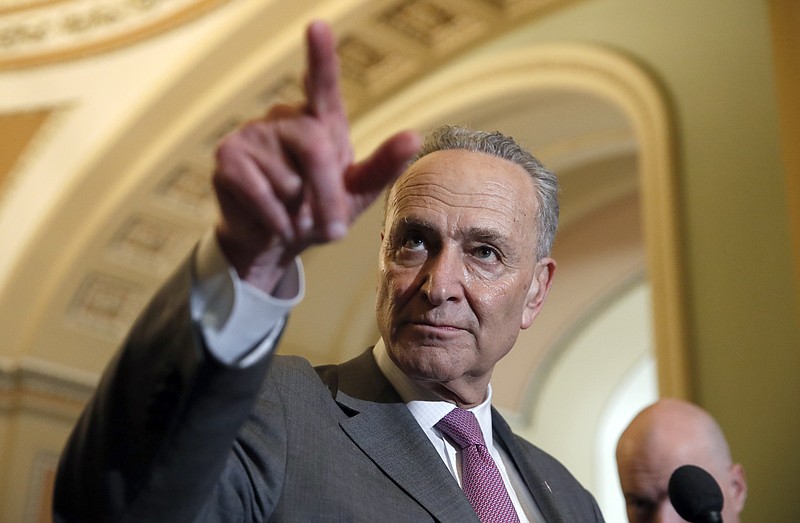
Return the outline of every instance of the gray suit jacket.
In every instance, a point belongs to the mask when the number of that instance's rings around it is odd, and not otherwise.
[[[191,324],[188,306],[190,283],[188,270],[181,270],[162,290],[136,324],[122,350],[112,363],[75,428],[62,456],[57,476],[53,507],[55,522],[253,522],[257,521],[348,522],[477,522],[477,518],[458,485],[401,399],[378,369],[370,351],[344,364],[313,369],[303,358],[277,356],[242,370],[218,364],[206,351],[198,328]],[[492,412],[496,437],[514,462],[548,522],[603,521],[595,501],[557,461],[515,435],[497,412]]]

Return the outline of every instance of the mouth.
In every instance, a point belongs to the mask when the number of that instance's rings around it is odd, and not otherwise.
[[[463,333],[468,330],[457,325],[441,322],[421,321],[409,321],[404,325],[413,331],[426,335],[441,336],[445,336]]]
[[[459,330],[463,330],[462,328],[455,325],[444,323],[439,323],[424,321],[411,321],[410,324],[419,326],[435,328]]]

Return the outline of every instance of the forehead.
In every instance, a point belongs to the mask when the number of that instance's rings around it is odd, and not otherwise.
[[[642,478],[661,478],[665,484],[673,471],[681,465],[694,464],[703,467],[710,471],[714,470],[714,451],[702,439],[687,433],[685,426],[674,426],[674,430],[650,432],[640,440],[629,443],[621,454],[621,466],[640,473]]]
[[[472,215],[503,216],[521,222],[534,219],[536,206],[534,181],[522,167],[507,160],[484,153],[461,150],[444,150],[431,153],[423,157],[410,166],[393,187],[387,203],[387,215],[400,214],[428,209],[440,211],[468,212]]]

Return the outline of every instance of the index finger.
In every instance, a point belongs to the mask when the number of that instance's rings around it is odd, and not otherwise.
[[[315,21],[308,27],[307,34],[308,61],[305,87],[310,111],[314,116],[321,116],[326,113],[345,114],[345,109],[339,86],[339,70],[338,59],[336,55],[335,40],[331,29],[325,22]]]

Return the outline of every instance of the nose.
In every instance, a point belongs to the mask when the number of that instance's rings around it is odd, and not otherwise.
[[[437,306],[449,301],[458,300],[463,297],[464,269],[462,256],[458,250],[446,247],[441,249],[434,255],[429,257],[424,268],[424,280],[421,287],[421,293],[432,305]]]
[[[659,506],[655,517],[652,523],[687,523],[676,512],[668,499],[664,499]]]

